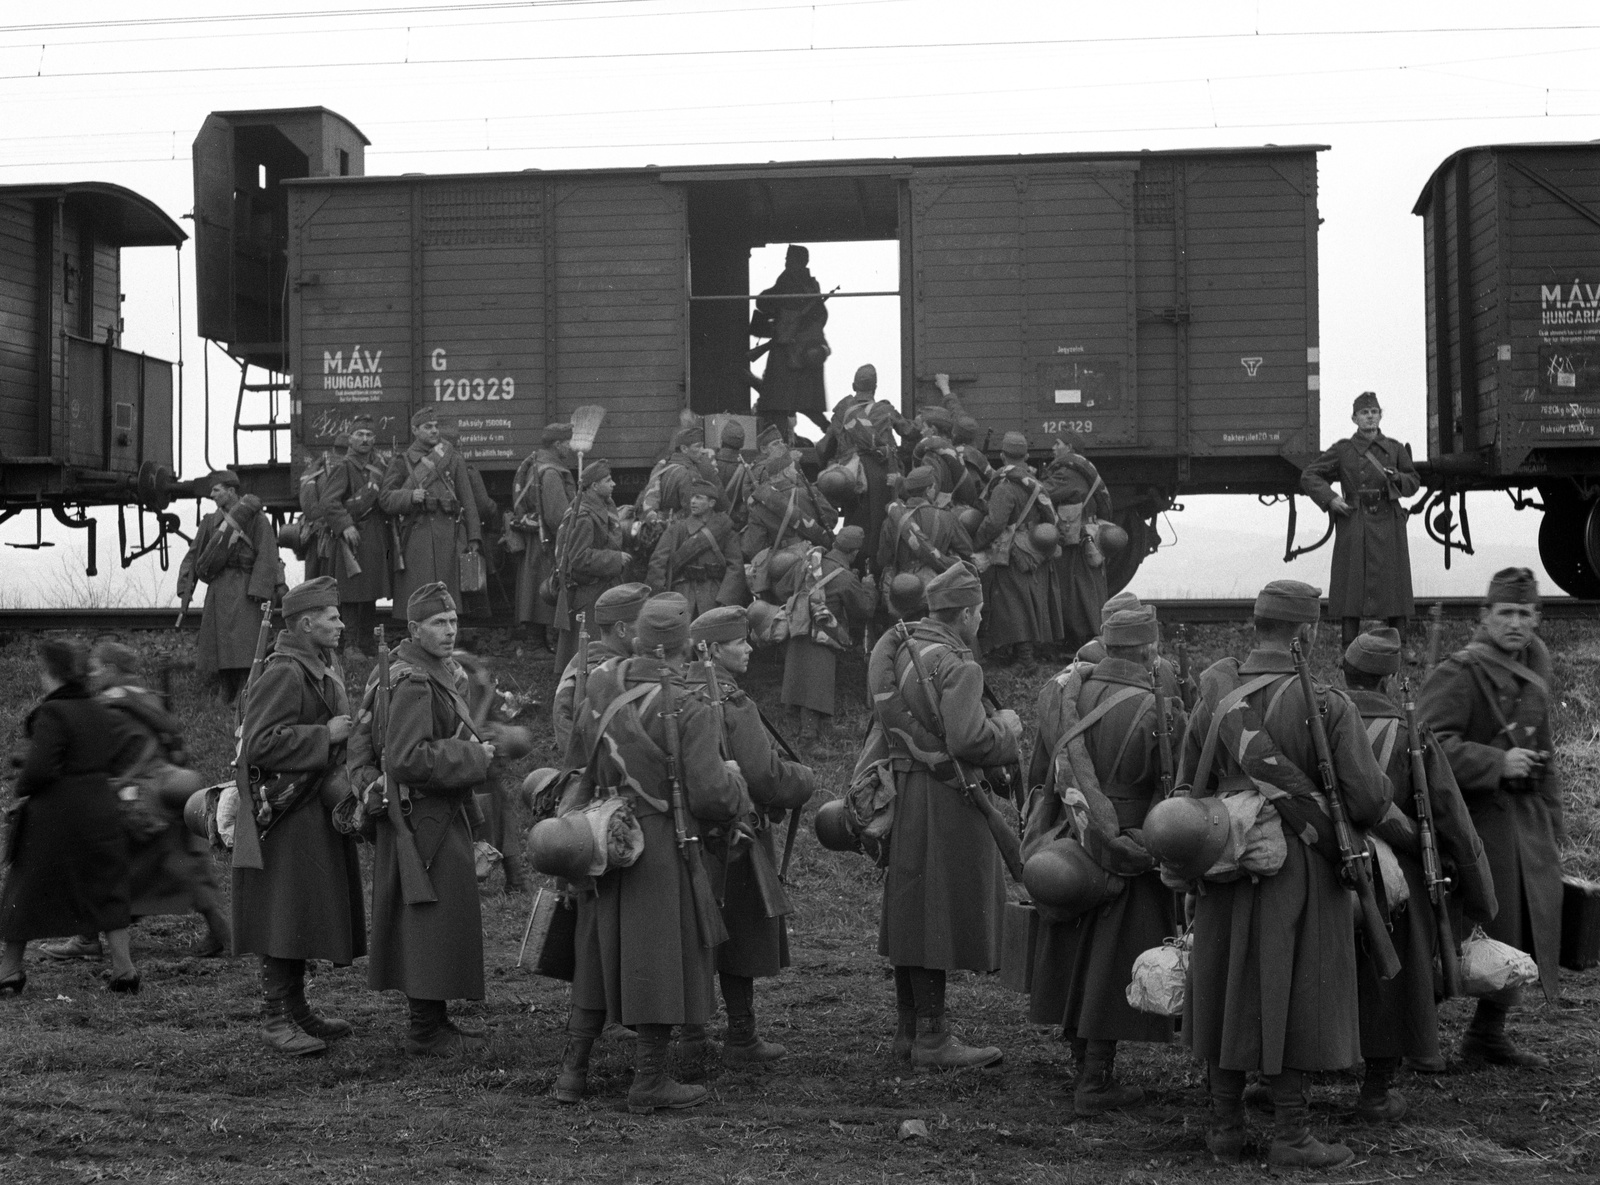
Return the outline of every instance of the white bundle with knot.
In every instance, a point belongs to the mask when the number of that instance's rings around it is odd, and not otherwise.
[[[1475,927],[1470,937],[1461,944],[1460,965],[1465,995],[1477,997],[1490,996],[1510,988],[1532,983],[1539,979],[1539,971],[1535,960],[1525,952],[1487,936],[1481,927]]]
[[[1192,935],[1187,933],[1179,938],[1169,938],[1160,946],[1141,953],[1134,962],[1131,981],[1126,990],[1127,1003],[1136,1010],[1161,1016],[1174,1017],[1181,1015],[1184,1010],[1189,957],[1192,946]]]

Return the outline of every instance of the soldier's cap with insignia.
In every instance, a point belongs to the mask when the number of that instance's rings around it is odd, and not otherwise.
[[[689,484],[685,497],[693,497],[697,495],[706,497],[714,503],[722,493],[721,486],[704,478],[696,478]]]
[[[976,444],[982,429],[977,419],[970,415],[964,414],[957,417],[952,427],[952,440],[957,444]]]
[[[239,476],[231,470],[217,470],[209,474],[204,481],[207,490],[214,488],[219,485],[229,486],[237,490],[241,484]]]
[[[1271,582],[1262,588],[1255,601],[1254,616],[1261,619],[1293,623],[1316,623],[1320,617],[1321,589],[1299,581],[1284,579]]]
[[[1018,460],[1027,458],[1029,450],[1029,442],[1023,433],[1015,431],[1008,431],[1002,438],[1001,447],[1002,455],[1009,459]]]
[[[1377,395],[1374,391],[1364,391],[1353,400],[1352,414],[1369,409],[1382,410]]]
[[[744,640],[749,634],[749,614],[743,606],[717,606],[695,618],[689,627],[690,638],[695,642],[717,643]]]
[[[283,596],[282,610],[285,620],[306,611],[339,604],[339,589],[336,579],[330,576],[319,576],[295,586]]]
[[[650,586],[642,583],[625,583],[608,589],[600,595],[595,604],[593,619],[596,625],[608,625],[620,622],[634,622],[651,594]]]
[[[917,466],[903,479],[902,488],[907,495],[938,487],[937,477],[930,466]]]
[[[865,543],[865,532],[863,528],[857,525],[847,525],[839,530],[835,537],[833,546],[837,550],[843,552],[857,552]]]
[[[583,467],[581,482],[582,487],[586,489],[599,482],[611,476],[611,469],[608,459],[599,459],[590,462]]]
[[[742,449],[746,442],[746,432],[742,423],[737,420],[730,420],[723,425],[720,439],[722,448]]]
[[[1102,625],[1101,638],[1106,646],[1134,646],[1150,644],[1159,641],[1159,628],[1155,606],[1142,605],[1136,608],[1122,609],[1112,614]]]
[[[411,425],[414,429],[430,423],[439,423],[440,415],[438,409],[430,405],[425,405],[412,414],[410,421]]]
[[[353,432],[364,429],[369,431],[373,429],[375,421],[373,416],[369,414],[363,413],[351,417],[349,431]]]
[[[457,611],[457,607],[446,584],[442,582],[432,582],[421,586],[412,592],[407,602],[407,621],[412,622],[422,622],[440,613]]]
[[[552,444],[571,439],[573,432],[572,424],[568,422],[554,422],[546,425],[542,431],[542,442],[546,444]]]
[[[782,442],[784,438],[782,433],[776,425],[769,423],[760,429],[757,439],[757,447],[764,450],[773,444]]]
[[[1530,569],[1522,567],[1510,567],[1498,571],[1492,578],[1484,599],[1484,604],[1490,606],[1500,603],[1510,603],[1539,605],[1541,600],[1536,578]]]
[[[661,646],[669,653],[681,648],[688,639],[690,621],[688,600],[679,593],[669,592],[650,597],[642,607],[636,620],[636,639],[641,649],[647,653]]]
[[[947,407],[941,404],[933,404],[918,410],[919,414],[926,425],[948,432],[954,425],[954,413]]]
[[[927,602],[930,609],[962,608],[983,603],[983,598],[981,582],[976,574],[964,564],[958,563],[930,580],[926,587]]]
[[[860,392],[875,391],[878,383],[878,376],[874,364],[869,363],[859,366],[853,377],[852,386],[854,390]]]
[[[109,640],[96,643],[91,652],[91,659],[104,667],[109,667],[121,672],[132,674],[141,671],[141,661],[138,653],[126,645]]]
[[[1141,607],[1142,602],[1139,597],[1131,591],[1124,589],[1107,600],[1102,607],[1102,622],[1121,610]]]
[[[1351,668],[1367,674],[1382,675],[1397,673],[1401,664],[1401,640],[1398,631],[1392,627],[1381,627],[1359,635],[1352,642],[1345,652],[1343,662]]]

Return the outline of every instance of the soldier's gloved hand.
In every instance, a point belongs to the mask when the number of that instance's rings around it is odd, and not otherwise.
[[[327,725],[330,742],[334,744],[347,740],[352,733],[352,723],[350,715],[339,715],[330,719]]]
[[[353,548],[358,546],[361,542],[361,536],[359,530],[353,525],[345,528],[342,533],[344,540]]]
[[[426,492],[421,488],[417,488],[412,490],[412,501],[414,505],[419,505],[423,503],[426,497]]]
[[[1353,512],[1350,506],[1342,497],[1336,496],[1330,506],[1333,513],[1343,516],[1347,516]]]
[[[1541,763],[1541,754],[1537,751],[1524,748],[1514,748],[1507,751],[1503,759],[1502,780],[1510,780],[1528,777],[1536,771]]]
[[[1014,710],[1006,708],[996,713],[993,718],[1000,727],[1020,739],[1023,730],[1020,718]]]

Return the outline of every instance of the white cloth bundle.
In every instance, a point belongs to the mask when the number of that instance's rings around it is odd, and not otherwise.
[[[1182,1014],[1185,1003],[1189,956],[1192,945],[1192,935],[1187,933],[1180,938],[1169,938],[1160,946],[1141,953],[1134,962],[1131,981],[1126,990],[1127,1002],[1136,1010],[1173,1018]]]
[[[1507,944],[1488,937],[1480,927],[1475,927],[1470,937],[1462,943],[1460,960],[1464,993],[1477,997],[1493,995],[1506,989],[1535,982],[1540,978],[1536,961],[1528,954]]]

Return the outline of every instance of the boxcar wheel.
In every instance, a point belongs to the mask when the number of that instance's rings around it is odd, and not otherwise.
[[[1566,592],[1575,597],[1587,599],[1600,598],[1600,530],[1600,502],[1584,502],[1563,499],[1547,502],[1539,530],[1539,551],[1541,562],[1552,579]]]

